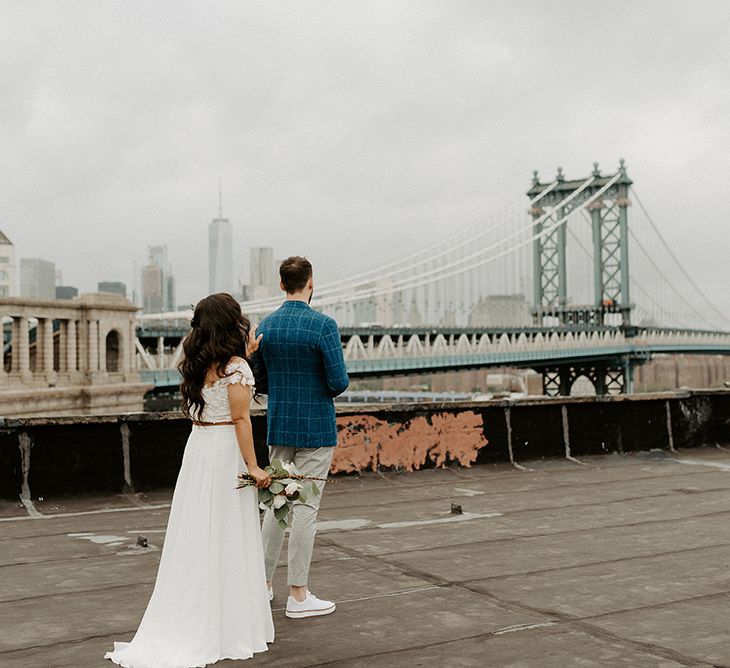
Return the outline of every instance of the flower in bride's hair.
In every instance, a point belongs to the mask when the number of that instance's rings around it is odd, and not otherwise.
[[[282,508],[287,502],[286,495],[280,494],[274,497],[272,505],[274,509]]]

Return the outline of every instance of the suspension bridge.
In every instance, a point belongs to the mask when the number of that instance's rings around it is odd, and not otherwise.
[[[577,378],[587,377],[598,394],[632,392],[633,369],[659,353],[730,354],[730,319],[710,301],[674,253],[640,199],[622,160],[616,173],[602,174],[596,163],[587,178],[567,180],[560,167],[554,180],[542,183],[535,171],[526,204],[521,194],[492,213],[431,244],[376,267],[318,286],[311,306],[334,317],[340,325],[348,370],[353,377],[396,375],[498,366],[533,368],[542,374],[545,395],[569,395]],[[174,386],[180,382],[175,368],[181,354],[181,342],[189,327],[190,311],[141,315],[136,344],[142,378],[159,386]],[[245,313],[255,322],[280,306],[281,296],[241,303]]]

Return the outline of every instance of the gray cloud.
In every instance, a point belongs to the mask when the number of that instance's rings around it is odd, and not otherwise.
[[[0,100],[3,231],[15,242],[20,256],[43,256],[56,262],[68,283],[92,290],[97,280],[130,280],[133,261],[143,262],[147,244],[167,242],[182,304],[197,298],[207,290],[206,225],[216,211],[218,176],[224,178],[224,212],[232,221],[241,265],[248,245],[274,245],[277,257],[298,251],[310,254],[325,279],[393,258],[399,247],[452,231],[526,190],[533,167],[549,178],[560,164],[569,176],[586,175],[595,159],[609,172],[623,156],[640,195],[687,268],[717,304],[730,313],[728,254],[730,234],[723,218],[730,138],[730,65],[726,54],[730,7],[726,2],[423,2],[208,2],[2,2]]]

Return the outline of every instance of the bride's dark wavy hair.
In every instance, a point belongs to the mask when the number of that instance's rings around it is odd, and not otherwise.
[[[247,359],[247,339],[250,328],[250,322],[242,313],[240,304],[228,293],[216,293],[204,298],[197,303],[191,323],[191,330],[183,340],[183,358],[178,367],[182,377],[180,388],[182,396],[182,411],[189,418],[199,420],[205,405],[202,389],[205,383],[207,371],[214,366],[217,374],[222,377],[226,375],[225,368],[232,357],[237,356]]]

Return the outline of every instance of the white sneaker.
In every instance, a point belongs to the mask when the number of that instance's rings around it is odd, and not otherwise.
[[[268,593],[269,601],[273,601],[274,595],[273,588],[268,588]]]
[[[288,597],[286,609],[286,617],[291,618],[300,618],[317,616],[330,614],[335,611],[335,603],[331,601],[321,600],[316,597],[309,591],[304,601],[300,602],[291,596]]]

